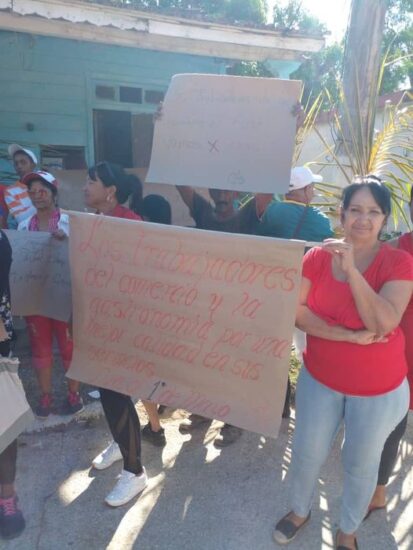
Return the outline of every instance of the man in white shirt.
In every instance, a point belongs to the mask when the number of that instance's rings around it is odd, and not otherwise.
[[[23,221],[27,218],[33,216],[36,212],[28,193],[27,186],[21,182],[24,176],[35,171],[37,164],[37,159],[35,155],[32,151],[17,144],[13,144],[8,147],[8,152],[13,161],[14,168],[20,180],[3,188],[4,195],[4,199],[8,212],[9,220],[8,225],[13,228]]]

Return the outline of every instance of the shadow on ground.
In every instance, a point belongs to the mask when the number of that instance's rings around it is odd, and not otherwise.
[[[256,434],[244,432],[240,440],[219,452],[212,444],[220,423],[214,423],[207,431],[197,430],[191,435],[182,435],[177,428],[183,417],[176,413],[165,422],[168,443],[163,451],[143,443],[143,460],[150,478],[149,486],[137,500],[122,508],[110,509],[103,502],[121,468],[120,462],[103,472],[90,471],[90,461],[108,442],[108,433],[103,419],[85,421],[50,432],[22,436],[20,440],[18,471],[18,488],[21,504],[27,519],[27,530],[19,539],[3,544],[4,550],[55,550],[59,549],[160,550],[270,550],[278,547],[270,539],[274,521],[287,511],[287,484],[283,481],[289,462],[293,421],[284,421],[278,440],[265,439]],[[389,512],[379,512],[361,527],[359,537],[360,548],[377,550],[412,549],[413,420],[410,416],[408,431],[403,447],[404,463],[398,465],[399,475],[393,479],[389,489]],[[338,442],[322,472],[312,520],[298,539],[289,545],[290,550],[314,550],[333,548],[333,536],[338,518],[341,471]]]

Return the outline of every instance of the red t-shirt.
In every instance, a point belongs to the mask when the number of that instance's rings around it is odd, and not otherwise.
[[[134,220],[138,220],[142,221],[142,217],[138,215],[128,208],[123,206],[124,205],[117,204],[114,209],[107,214],[108,216],[113,217]]]
[[[406,251],[409,255],[413,257],[413,239],[411,233],[406,233],[399,237],[397,243],[397,247],[402,250]],[[413,295],[408,305],[406,310],[405,315],[409,313],[413,315]]]
[[[406,344],[405,350],[408,367],[408,375],[407,373],[410,389],[410,409],[413,410],[413,296],[409,303],[400,324],[401,327],[405,336]],[[398,238],[398,248],[407,251],[413,258],[413,239],[411,233],[407,233]]]
[[[389,392],[399,386],[408,372],[404,350],[404,338],[402,330],[398,327],[388,336],[388,343],[377,343],[364,346],[347,342],[338,342],[308,335],[304,361],[309,372],[321,383],[341,393],[361,396],[378,395]],[[307,299],[307,305],[312,312],[332,326],[339,325],[352,330],[357,330],[365,328],[359,315],[348,283],[335,280],[332,271],[332,256],[320,247],[315,247],[306,254],[303,261],[303,276],[311,281],[311,287]],[[413,280],[413,259],[405,252],[383,244],[373,261],[362,276],[377,293],[386,282],[397,280]]]
[[[0,184],[0,214],[4,219],[4,221],[7,221],[8,213],[8,209],[7,205],[5,201],[4,193],[7,188],[7,186],[2,184]]]

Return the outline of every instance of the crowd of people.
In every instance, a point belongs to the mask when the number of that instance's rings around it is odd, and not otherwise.
[[[358,549],[356,533],[363,520],[373,512],[386,507],[386,486],[393,472],[401,439],[406,429],[408,409],[413,407],[413,398],[409,396],[409,386],[413,390],[413,340],[409,339],[413,317],[413,238],[410,232],[393,241],[382,242],[381,234],[391,211],[391,197],[386,185],[375,175],[360,177],[344,189],[341,207],[341,223],[344,237],[336,240],[329,218],[312,204],[315,185],[323,178],[303,165],[292,169],[289,190],[281,200],[270,194],[257,194],[241,207],[237,206],[238,193],[231,190],[209,189],[210,201],[191,187],[176,187],[198,229],[302,240],[320,244],[307,251],[303,260],[301,290],[295,325],[307,337],[295,400],[295,425],[290,472],[291,495],[290,510],[275,526],[273,537],[278,544],[288,544],[310,520],[312,502],[320,470],[342,425],[346,428],[342,454],[344,470],[342,504],[336,549]],[[150,422],[142,429],[132,397],[109,389],[99,388],[102,407],[113,440],[91,463],[99,471],[122,459],[123,470],[113,489],[104,500],[113,508],[127,503],[146,488],[148,480],[141,458],[141,439],[163,448],[166,442],[157,404],[143,401]],[[53,175],[38,168],[36,156],[29,150],[14,143],[8,149],[18,177],[17,183],[0,187],[0,227],[22,231],[48,231],[57,239],[70,239],[69,216],[58,207],[59,183]],[[158,195],[143,196],[141,180],[106,160],[88,169],[84,192],[85,207],[97,214],[132,220],[171,224],[172,214],[168,200]],[[39,399],[34,412],[40,418],[47,418],[55,409],[52,390],[53,342],[56,338],[64,370],[68,369],[72,360],[73,344],[69,324],[40,316],[26,317],[34,370],[38,379]],[[25,524],[14,487],[18,444],[14,441],[0,455],[0,534],[8,539],[21,533]],[[9,280],[12,251],[5,233],[0,229],[0,317],[6,336],[0,344],[0,356],[7,357],[11,353],[13,337],[12,314]],[[68,379],[64,414],[78,414],[84,407],[77,381]],[[243,435],[240,428],[225,423],[214,443],[218,448],[233,444]],[[190,424],[182,425],[180,430],[192,430],[212,420],[192,414]],[[290,417],[290,389],[288,385],[282,417]]]

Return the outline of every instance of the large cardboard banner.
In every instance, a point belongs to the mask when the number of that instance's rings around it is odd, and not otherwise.
[[[13,315],[41,315],[63,321],[68,321],[71,315],[72,308],[71,285],[68,248],[68,239],[58,240],[52,237],[50,233],[44,232],[18,231],[10,230],[5,231],[12,247],[12,263],[10,277],[10,281]]]
[[[299,99],[301,87],[300,81],[218,75],[174,75],[164,100],[162,117],[156,122],[150,166],[146,181],[150,182],[254,192],[284,193],[288,192],[296,129],[296,120],[292,113],[293,108]]]
[[[284,400],[304,243],[213,232],[136,222],[86,214],[72,214],[71,219],[70,258],[72,277],[75,351],[68,377],[176,408],[181,408],[270,436],[277,436]]]

